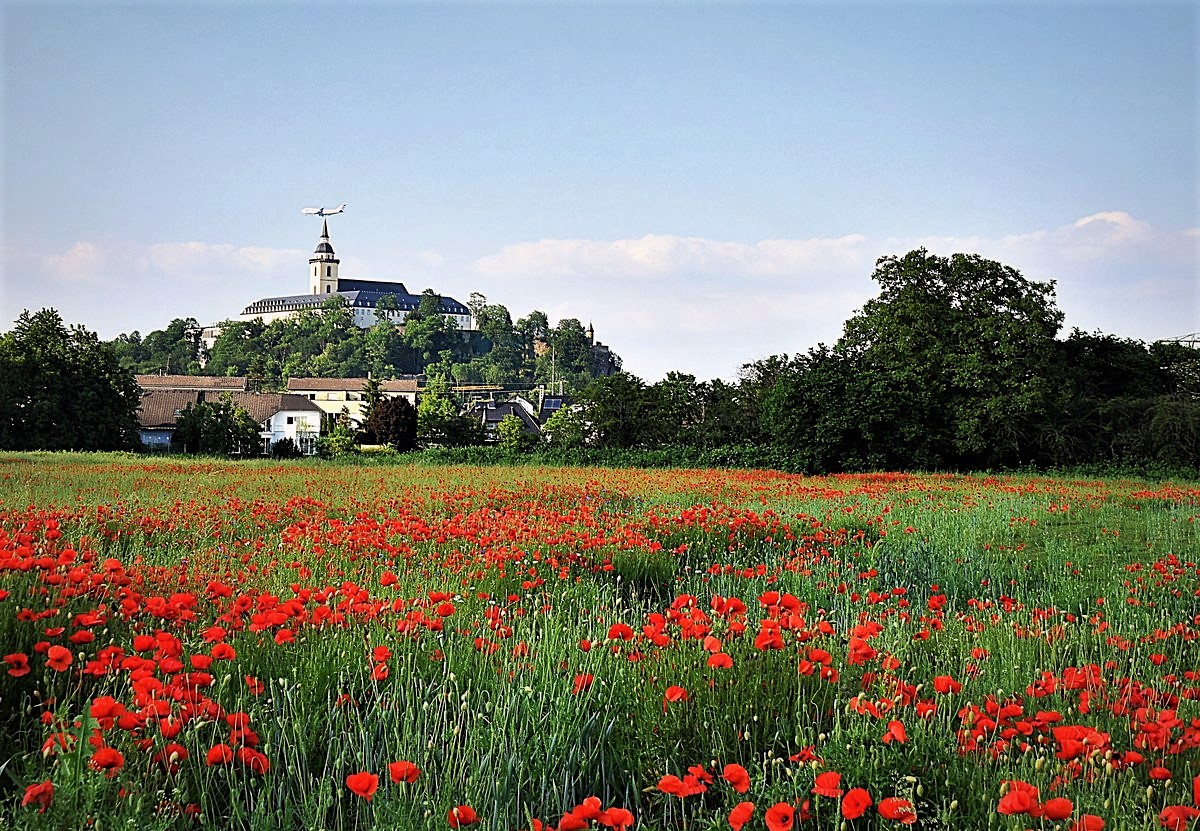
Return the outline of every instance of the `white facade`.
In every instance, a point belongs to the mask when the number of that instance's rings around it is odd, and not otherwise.
[[[269,452],[270,447],[276,442],[286,438],[291,439],[303,455],[315,454],[315,443],[320,434],[320,414],[310,410],[280,410],[265,421],[260,435],[264,441],[264,452]]]

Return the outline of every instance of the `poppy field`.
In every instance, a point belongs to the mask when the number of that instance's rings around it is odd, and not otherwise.
[[[654,830],[795,829],[1197,829],[1200,818],[1200,484],[994,476],[874,474],[809,477],[761,471],[388,467],[295,463],[152,460],[130,456],[24,454],[0,458],[0,828]]]

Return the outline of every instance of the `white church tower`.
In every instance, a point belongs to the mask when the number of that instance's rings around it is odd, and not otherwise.
[[[338,271],[339,261],[330,242],[326,219],[323,223],[322,235],[313,256],[309,261],[310,268],[309,277],[311,294],[330,294],[337,291],[338,283]]]

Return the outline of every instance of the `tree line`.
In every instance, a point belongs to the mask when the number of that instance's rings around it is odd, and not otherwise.
[[[565,318],[552,327],[545,313],[537,310],[515,321],[505,306],[489,303],[483,295],[473,294],[468,304],[476,323],[475,331],[465,332],[441,312],[441,298],[431,290],[424,291],[417,307],[399,323],[394,321],[395,298],[387,295],[379,301],[375,324],[365,329],[355,325],[343,298],[336,295],[317,308],[304,310],[291,317],[272,321],[226,321],[210,350],[205,348],[196,319],[178,319],[144,337],[136,331],[118,336],[111,344],[120,364],[136,374],[238,375],[255,378],[264,389],[282,389],[290,377],[372,377],[386,379],[409,375],[442,373],[452,382],[526,386],[552,384],[577,391],[596,377],[621,369],[621,359],[610,352],[595,350],[581,321]]]
[[[732,455],[802,472],[886,470],[968,470],[1027,467],[1052,468],[1105,465],[1200,469],[1200,350],[1167,340],[1150,344],[1076,329],[1060,339],[1063,315],[1056,305],[1054,283],[1030,281],[1013,268],[973,255],[935,256],[920,248],[901,257],[880,258],[873,276],[881,292],[845,323],[842,336],[831,346],[821,344],[800,355],[776,355],[744,365],[736,383],[698,383],[694,377],[673,373],[651,386],[626,373],[595,380],[579,398],[579,407],[545,426],[551,445],[648,450],[677,447],[682,454],[738,448]]]
[[[669,461],[770,467],[803,472],[1049,468],[1108,465],[1200,470],[1200,351],[1174,342],[1147,343],[1074,329],[1064,336],[1053,283],[1028,280],[1013,268],[966,253],[943,258],[920,250],[879,259],[873,276],[880,293],[846,321],[840,339],[795,355],[773,355],[744,365],[736,379],[705,381],[677,372],[651,385],[611,364],[601,369],[581,324],[571,319],[551,328],[540,311],[514,323],[506,308],[471,295],[478,332],[462,333],[437,312],[439,300],[431,291],[400,328],[383,317],[369,330],[356,327],[337,300],[288,320],[229,324],[207,356],[202,356],[195,321],[179,321],[142,339],[135,333],[104,345],[79,327],[67,328],[52,310],[22,315],[14,330],[0,338],[0,448],[97,448],[129,446],[131,373],[188,367],[214,373],[257,375],[269,386],[291,375],[376,376],[423,370],[431,381],[415,413],[383,411],[387,421],[372,425],[398,447],[471,445],[483,441],[482,433],[464,422],[446,388],[451,381],[530,385],[561,380],[570,401],[543,424],[543,441],[534,447],[509,424],[509,449],[552,455],[656,453]],[[72,426],[82,407],[63,392],[68,384],[86,394],[86,427]],[[106,408],[87,384],[111,385],[113,405]],[[86,442],[71,431],[91,431]]]

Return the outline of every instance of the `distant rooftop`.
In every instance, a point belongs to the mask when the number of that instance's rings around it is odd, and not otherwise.
[[[201,376],[179,375],[135,375],[137,385],[144,390],[204,390],[245,391],[247,387],[247,378],[243,376]]]

